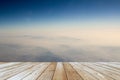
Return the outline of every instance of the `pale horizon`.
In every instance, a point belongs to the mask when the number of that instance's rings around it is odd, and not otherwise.
[[[19,1],[13,0],[7,0],[3,1],[0,1],[0,61],[82,61],[91,61],[95,62],[98,61],[100,62],[105,61],[120,61],[120,6],[120,1],[116,0],[102,0],[98,1],[92,0],[66,0],[62,1],[50,0],[39,0],[41,1],[33,0],[30,1],[26,0]]]

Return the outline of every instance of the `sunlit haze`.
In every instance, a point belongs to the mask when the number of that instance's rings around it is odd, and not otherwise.
[[[120,2],[119,0],[0,0],[0,61],[94,61],[120,61],[120,4],[119,6]]]

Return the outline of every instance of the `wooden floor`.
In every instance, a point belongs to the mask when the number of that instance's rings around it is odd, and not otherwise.
[[[94,63],[86,62],[0,62],[0,80],[120,80],[120,62],[98,62]]]

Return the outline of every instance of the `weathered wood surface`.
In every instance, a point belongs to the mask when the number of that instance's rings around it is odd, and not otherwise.
[[[120,80],[120,62],[0,62],[0,80]]]

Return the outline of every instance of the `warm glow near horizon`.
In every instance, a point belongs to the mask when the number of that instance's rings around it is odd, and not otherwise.
[[[0,1],[0,56],[0,61],[45,61],[47,58],[50,59],[46,61],[50,61],[120,61],[120,5],[120,1],[116,0],[117,1],[111,0],[98,0],[100,1],[92,0],[44,0],[34,0],[29,0],[31,1],[23,0],[6,0],[4,1]],[[15,56],[15,59],[11,58]]]

